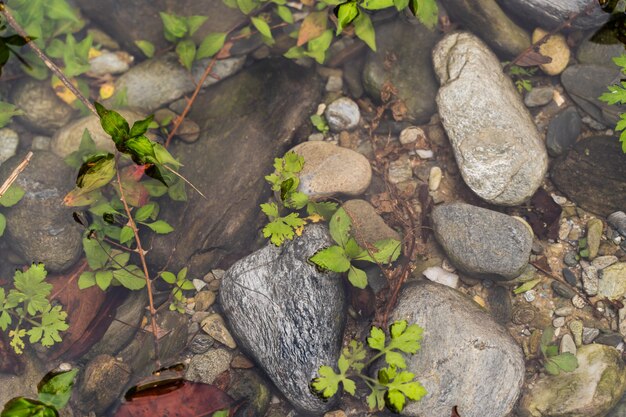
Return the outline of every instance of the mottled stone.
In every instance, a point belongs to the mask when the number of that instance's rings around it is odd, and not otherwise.
[[[7,160],[16,154],[17,149],[19,144],[19,138],[18,134],[13,130],[8,128],[0,129],[0,165]]]
[[[344,202],[342,207],[350,217],[353,225],[351,232],[361,247],[366,247],[380,240],[387,239],[392,239],[401,240],[400,234],[387,225],[371,204],[364,200],[354,199]]]
[[[582,122],[577,110],[573,105],[558,114],[549,122],[546,137],[546,145],[548,152],[551,156],[559,156],[573,147],[581,131]]]
[[[335,132],[338,132],[346,130],[353,130],[357,126],[360,119],[360,113],[358,105],[351,99],[346,97],[342,97],[329,104],[324,113],[326,119],[331,130]]]
[[[588,257],[591,261],[597,256],[603,231],[603,221],[597,218],[592,218],[587,224],[587,246],[589,253]]]
[[[78,400],[78,408],[86,412],[93,411],[101,414],[114,402],[119,398],[130,379],[131,373],[130,367],[125,363],[109,355],[102,354],[90,360],[82,373],[80,382],[77,386],[79,391]]]
[[[224,349],[212,349],[202,354],[194,355],[191,359],[185,373],[185,379],[196,382],[201,382],[207,384],[212,384],[217,376],[229,369],[232,354],[228,351]]]
[[[598,287],[599,283],[598,278],[598,271],[594,266],[590,265],[583,269],[582,278],[582,282],[583,288],[586,294],[590,296],[595,296],[598,292]]]
[[[17,117],[17,119],[38,133],[49,134],[69,122],[75,110],[57,97],[51,86],[49,81],[40,81],[27,77],[15,83],[12,89],[10,102],[25,113]]]
[[[570,353],[574,355],[576,355],[577,349],[577,347],[571,335],[567,334],[565,334],[560,341],[559,350],[560,353]]]
[[[202,320],[201,326],[204,331],[214,339],[224,345],[232,349],[236,349],[237,345],[231,334],[225,324],[224,320],[221,315],[214,313]]]
[[[626,263],[622,262],[619,262],[608,267],[600,271],[600,276],[598,293],[601,297],[605,297],[614,300],[620,299],[626,292]]]

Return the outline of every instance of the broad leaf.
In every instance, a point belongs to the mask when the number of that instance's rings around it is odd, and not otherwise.
[[[373,25],[369,16],[365,13],[359,13],[357,17],[354,20],[355,34],[362,40],[374,51],[376,51],[376,46],[375,33]]]
[[[112,137],[116,145],[125,141],[128,137],[130,129],[127,121],[118,113],[112,110],[109,110],[97,102],[93,102],[98,113],[103,130]]]
[[[136,41],[135,42],[136,46],[142,51],[147,58],[151,58],[154,56],[155,50],[155,45],[150,42],[146,40],[138,40]]]
[[[14,183],[12,184],[0,198],[0,206],[7,207],[11,207],[18,203],[24,195],[25,191],[20,187]]]
[[[350,218],[343,208],[339,208],[332,217],[330,221],[329,226],[331,236],[336,243],[341,246],[345,247],[350,237],[350,231],[352,227],[352,223]]]
[[[291,24],[295,23],[294,22],[293,16],[289,8],[285,6],[279,5],[277,7],[277,13],[280,18],[285,22]]]
[[[166,222],[162,220],[158,220],[152,223],[140,223],[148,227],[152,230],[158,234],[166,234],[171,233],[174,229],[173,227]]]
[[[6,228],[6,218],[1,212],[0,215],[0,237],[3,236],[4,232]]]
[[[352,0],[352,2],[345,3],[339,6],[338,13],[338,18],[336,35],[338,35],[342,32],[343,28],[349,25],[354,19],[358,15],[359,11],[356,2]]]
[[[350,266],[350,261],[346,256],[344,250],[339,246],[335,245],[319,251],[311,257],[310,256],[309,260],[323,269],[338,272],[345,272],[349,270]]]
[[[165,31],[164,35],[169,41],[173,41],[178,38],[183,38],[186,34],[188,30],[186,19],[182,17],[175,14],[169,14],[164,12],[160,12],[161,19],[162,19]]]
[[[327,14],[324,10],[319,12],[312,12],[302,22],[299,32],[296,46],[302,46],[311,40],[319,37],[326,31],[327,25]]]
[[[202,41],[199,46],[196,53],[196,59],[201,59],[211,57],[217,53],[223,46],[226,39],[226,32],[219,32],[217,33],[211,33],[206,36]]]
[[[72,370],[59,373],[53,376],[44,383],[40,383],[38,388],[39,396],[39,400],[48,404],[52,405],[58,409],[65,407],[71,396],[75,378],[78,372],[78,369],[72,369]]]
[[[262,19],[257,17],[252,17],[250,18],[252,23],[259,32],[262,35],[268,38],[272,38],[272,33],[270,27],[265,20]]]
[[[5,417],[58,417],[59,414],[55,408],[38,401],[21,397],[17,397],[12,399],[8,402],[5,405],[0,416]]]
[[[366,273],[362,270],[351,265],[348,274],[348,280],[353,286],[358,288],[363,289],[367,286],[368,282]]]
[[[193,15],[195,16],[190,16],[186,18],[189,31],[189,35],[192,36],[204,23],[208,18],[209,17],[205,16]]]
[[[175,50],[179,58],[180,63],[191,72],[192,67],[196,54],[196,47],[194,42],[189,39],[185,39],[178,43]]]
[[[410,0],[410,7],[415,15],[420,21],[423,24],[430,29],[433,29],[437,23],[438,19],[438,8],[436,0]]]
[[[155,115],[151,115],[145,119],[136,121],[133,125],[130,130],[130,135],[131,137],[135,137],[143,135],[146,133]]]

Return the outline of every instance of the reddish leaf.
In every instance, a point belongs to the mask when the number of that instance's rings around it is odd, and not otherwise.
[[[556,240],[558,237],[559,225],[559,221],[562,210],[561,206],[555,202],[547,191],[540,187],[530,200],[530,211],[526,213],[525,217],[532,228],[536,236],[540,239],[551,239]]]
[[[145,166],[140,166],[132,165],[123,169],[120,175],[124,196],[128,204],[135,207],[140,207],[146,204],[149,200],[149,194],[144,185],[139,182],[143,175],[145,170]],[[119,195],[119,186],[114,186]]]
[[[314,39],[322,35],[326,29],[327,25],[327,14],[324,10],[319,12],[311,12],[303,21],[300,28],[297,41],[297,46],[301,46],[305,44],[310,40]]]

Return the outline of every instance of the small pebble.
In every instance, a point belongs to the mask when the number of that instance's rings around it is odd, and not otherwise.
[[[552,323],[553,327],[558,328],[563,327],[565,324],[565,317],[558,317],[554,319],[553,319]]]
[[[458,288],[459,282],[459,276],[453,273],[447,271],[440,267],[434,266],[435,267],[430,267],[423,271],[423,275],[428,279],[434,282],[454,288]]]
[[[418,140],[421,142],[425,142],[426,138],[426,135],[423,129],[415,126],[411,126],[402,130],[400,134],[399,139],[401,144],[405,145],[417,142]]]
[[[337,132],[345,130],[351,130],[357,127],[360,117],[360,112],[357,104],[351,99],[346,97],[342,97],[332,102],[326,109],[324,113],[329,126],[332,131]]]
[[[573,337],[576,346],[581,346],[581,345],[583,341],[583,333],[584,329],[582,321],[578,320],[573,320],[569,322],[568,326]]]
[[[575,252],[567,252],[565,255],[563,260],[566,265],[570,267],[574,267],[578,264],[577,255]]]
[[[218,314],[212,314],[204,319],[201,324],[201,328],[209,335],[217,341],[223,344],[232,349],[234,349],[237,347],[236,343],[227,328],[222,317]]]
[[[582,278],[582,282],[583,288],[586,294],[590,296],[595,296],[598,292],[598,288],[599,282],[597,270],[594,266],[589,265],[583,269]]]
[[[582,343],[587,344],[591,344],[600,333],[600,330],[596,328],[591,328],[583,327],[582,336]]]
[[[564,298],[569,299],[570,299],[576,295],[576,293],[573,289],[568,286],[557,281],[553,281],[551,285],[551,287],[556,294]]]
[[[573,314],[573,308],[568,306],[564,306],[566,307],[562,307],[555,310],[554,314],[558,316],[565,317],[569,316],[569,315]]]
[[[530,290],[523,293],[524,298],[527,302],[531,302],[535,300],[536,296],[535,292],[534,290]]]
[[[554,87],[550,86],[539,86],[537,87],[533,87],[531,91],[527,92],[524,98],[524,102],[527,107],[536,107],[545,105],[552,101],[554,89]]]
[[[585,307],[586,305],[586,301],[579,295],[577,294],[572,297],[571,301],[575,308],[581,309]]]
[[[241,354],[240,354],[236,356],[235,356],[231,362],[231,367],[237,369],[248,369],[254,367],[254,363],[249,359],[245,356]]]
[[[566,204],[567,203],[567,199],[565,197],[554,194],[550,194],[554,202],[562,206]]]
[[[309,134],[308,141],[323,141],[325,137],[324,138],[324,134],[320,133],[314,133],[310,135]]]
[[[434,157],[434,153],[432,150],[418,149],[414,152],[422,159],[431,159]]]
[[[544,248],[540,241],[536,239],[533,239],[532,247],[531,248],[531,252],[534,254],[541,254],[544,252]]]
[[[328,78],[325,88],[327,92],[341,92],[343,88],[343,80],[341,76],[337,75],[330,75]]]
[[[49,151],[51,147],[51,138],[46,136],[39,136],[39,135],[33,137],[31,145],[31,149],[34,151]]]
[[[591,218],[587,224],[587,246],[589,253],[589,259],[593,259],[597,256],[600,244],[601,237],[603,232],[603,221],[597,218]]]
[[[213,345],[214,342],[212,337],[208,335],[199,333],[194,337],[189,345],[189,350],[195,354],[199,354],[207,352]]]
[[[210,291],[202,291],[198,293],[194,296],[195,304],[195,311],[207,311],[211,305],[215,302],[216,296],[214,292]]]
[[[430,172],[428,185],[430,191],[436,191],[439,187],[441,183],[442,177],[442,171],[440,167],[436,166],[435,166],[431,168]]]
[[[576,355],[577,349],[576,345],[573,339],[569,334],[565,334],[561,339],[559,350],[560,353],[572,353],[570,354]]]
[[[16,154],[19,143],[19,138],[18,134],[13,130],[8,128],[0,129],[0,164],[1,164]]]
[[[591,264],[598,270],[601,270],[617,262],[618,260],[619,259],[615,256],[611,255],[608,255],[604,256],[600,256],[594,259]]]
[[[389,163],[388,174],[388,180],[393,184],[397,184],[412,179],[413,174],[410,160],[406,157],[403,156],[396,160]]]
[[[596,343],[616,347],[623,342],[623,337],[621,334],[613,332],[608,332],[603,334],[601,333],[593,342]]]
[[[618,211],[611,214],[607,217],[607,222],[616,230],[623,236],[626,236],[626,214],[622,211]]]
[[[206,288],[207,283],[202,280],[195,278],[192,281],[193,284],[197,292],[201,291],[205,286]]]
[[[342,410],[336,410],[334,411],[328,412],[324,414],[324,417],[346,417],[346,413]]]
[[[573,271],[567,268],[563,268],[562,270],[562,274],[567,283],[573,286],[577,286],[577,278]]]

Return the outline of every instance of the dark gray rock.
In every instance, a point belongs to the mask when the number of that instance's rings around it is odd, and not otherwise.
[[[530,46],[530,35],[522,28],[513,22],[493,0],[443,0],[442,2],[453,21],[461,23],[465,28],[479,36],[483,39],[497,52],[506,56],[515,56]]]
[[[5,239],[11,242],[12,249],[27,262],[43,262],[49,272],[61,272],[72,266],[78,259],[82,252],[81,228],[72,218],[72,209],[63,205],[63,197],[72,189],[75,174],[73,169],[66,165],[63,160],[50,152],[35,152],[28,167],[19,175],[15,183],[25,191],[24,197],[14,206],[3,210],[7,220]],[[9,174],[22,160],[24,155],[18,155],[3,163],[0,169],[0,178],[7,178]]]
[[[581,43],[577,50],[576,58],[580,64],[587,64],[602,65],[614,70],[616,66],[612,59],[626,53],[625,45],[616,38],[612,30],[602,30],[591,35]]]
[[[560,24],[572,14],[581,12],[580,16],[574,20],[572,26],[577,29],[589,29],[598,27],[609,20],[610,14],[603,12],[601,8],[597,2],[590,3],[588,0],[561,0],[557,1],[547,0],[499,0],[498,2],[512,14],[528,23],[548,29],[556,28]],[[592,8],[589,14],[584,14],[585,8],[591,4]]]
[[[398,98],[402,100],[406,106],[407,111],[406,118],[410,121],[417,123],[425,123],[436,112],[435,97],[438,85],[432,69],[430,52],[439,38],[437,33],[420,24],[413,24],[398,20],[392,23],[381,26],[376,29],[377,52],[369,51],[363,73],[363,83],[368,94],[375,100],[380,100],[381,92],[386,82],[390,83],[398,90]],[[391,53],[396,59],[389,69],[388,58]]]
[[[131,373],[130,367],[125,363],[109,355],[103,354],[97,356],[87,363],[80,378],[80,384],[77,384],[80,395],[77,395],[77,404],[78,408],[86,413],[92,411],[102,415],[106,409],[121,396],[124,388],[130,379]]]
[[[620,143],[617,137],[597,136],[586,138],[576,143],[573,149],[555,163],[551,170],[551,176],[554,183],[561,192],[584,209],[603,216],[607,216],[612,213],[626,207],[626,155],[622,152]]]
[[[11,103],[18,107],[25,114],[16,117],[19,121],[38,133],[49,134],[68,123],[74,113],[74,109],[58,98],[50,85],[49,81],[38,81],[28,77],[15,83],[11,91]]]
[[[566,285],[557,281],[553,281],[551,285],[551,287],[555,293],[563,298],[570,299],[576,295],[576,293],[573,289]]]
[[[561,81],[563,86],[568,94],[578,106],[598,122],[610,125],[615,125],[619,118],[619,114],[626,111],[626,106],[609,105],[599,100],[598,97],[608,90],[606,86],[619,83],[621,78],[621,72],[617,67],[609,68],[598,65],[574,65],[567,68],[561,75]]]
[[[578,281],[576,276],[571,270],[567,268],[563,268],[562,270],[562,274],[565,279],[567,283],[573,286],[576,286]]]
[[[469,33],[454,32],[448,35],[438,44],[433,52],[434,67],[442,85],[436,97],[442,122],[450,140],[460,171],[465,182],[479,197],[493,204],[504,205],[517,205],[530,198],[540,185],[547,169],[547,153],[543,142],[528,111],[511,81],[502,71],[499,60],[480,39]]]
[[[546,145],[549,155],[554,157],[559,156],[573,147],[581,131],[582,122],[577,110],[573,107],[569,107],[556,115],[549,123],[546,135]]]
[[[323,247],[329,246],[332,242],[325,226],[317,224],[308,226],[301,237],[277,247],[270,244],[234,264],[227,272],[222,281],[220,292],[220,301],[233,333],[239,345],[249,353],[289,401],[302,412],[321,413],[329,409],[332,404],[324,402],[310,392],[309,384],[320,365],[336,363],[339,354],[345,317],[345,295],[339,274],[319,272],[307,259]]]
[[[189,117],[199,124],[202,132],[199,140],[193,144],[177,143],[171,147],[172,154],[180,158],[183,164],[182,174],[209,198],[205,199],[188,189],[189,202],[164,207],[160,216],[174,226],[175,231],[155,239],[150,259],[162,267],[171,257],[170,268],[177,270],[187,265],[192,273],[205,274],[210,268],[231,263],[252,250],[257,234],[260,205],[269,195],[270,190],[263,177],[271,172],[274,158],[283,155],[295,139],[294,131],[313,113],[319,99],[323,84],[314,74],[286,60],[267,60],[250,67],[243,72],[213,87],[205,93],[199,95]],[[186,203],[188,209],[180,211]]]
[[[532,237],[527,227],[520,221],[507,215],[493,211],[461,203],[452,203],[436,206],[432,213],[432,219],[435,236],[455,266],[469,274],[483,278],[510,279],[517,277],[528,263],[532,242]]]
[[[258,417],[265,416],[271,400],[272,394],[267,382],[254,370],[240,370],[232,370],[231,377],[232,383],[227,392],[235,401],[242,400],[244,401],[242,405],[237,411],[234,417]]]
[[[424,282],[405,287],[391,320],[406,320],[424,328],[423,338],[420,351],[407,359],[407,370],[414,373],[429,394],[417,402],[409,402],[402,413],[407,416],[436,417],[447,416],[455,404],[463,417],[502,417],[511,411],[519,396],[524,378],[524,361],[521,349],[502,326],[495,322],[493,318],[467,297],[451,288],[428,282]]]
[[[607,221],[611,227],[613,227],[621,236],[626,236],[626,214],[622,211],[617,211],[612,213],[607,217]]]
[[[488,295],[487,300],[489,304],[491,314],[498,323],[504,325],[512,320],[512,303],[509,289],[498,285],[496,285],[489,289],[488,290]]]

